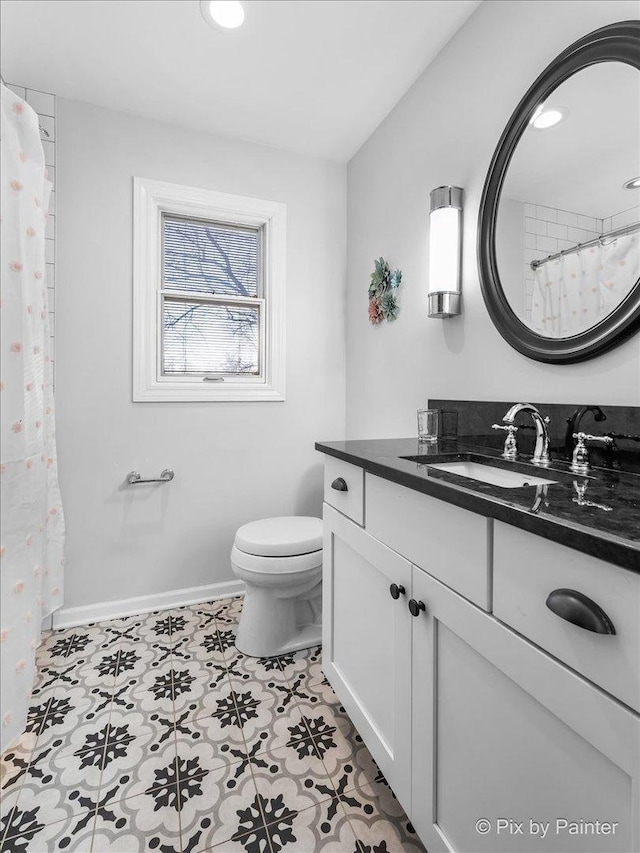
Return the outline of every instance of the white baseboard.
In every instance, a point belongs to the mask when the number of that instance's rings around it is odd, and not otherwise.
[[[101,621],[194,604],[240,595],[244,593],[244,583],[239,580],[230,581],[196,587],[181,589],[145,596],[61,609],[53,613],[53,629],[73,627]]]

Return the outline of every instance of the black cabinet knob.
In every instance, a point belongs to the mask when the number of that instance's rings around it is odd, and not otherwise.
[[[615,627],[607,615],[599,605],[585,595],[577,591],[563,588],[552,591],[546,601],[546,606],[558,616],[573,624],[586,630],[601,634],[616,635]]]
[[[415,617],[419,616],[421,611],[426,611],[426,607],[423,601],[417,601],[414,599],[410,599],[408,603],[408,607],[412,616]]]
[[[347,492],[348,490],[348,486],[346,482],[342,477],[337,477],[331,484],[331,488],[338,491]]]
[[[396,601],[400,596],[405,594],[405,590],[404,586],[393,583],[390,586],[390,591],[391,597]]]

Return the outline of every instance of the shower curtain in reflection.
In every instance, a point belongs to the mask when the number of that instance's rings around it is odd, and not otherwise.
[[[531,313],[531,327],[544,336],[557,338],[575,335],[595,325],[612,311],[630,291],[640,275],[640,233],[634,232],[600,244],[566,254],[556,260],[548,261],[536,268]]]
[[[1,673],[1,751],[12,745],[25,729],[28,703],[35,676],[35,651],[40,641],[42,619],[60,606],[62,599],[64,525],[57,474],[47,296],[45,276],[45,222],[51,185],[45,176],[45,166],[36,113],[23,101],[2,85],[1,164],[1,340],[0,386],[1,390],[1,550],[0,577],[1,609],[0,625]]]

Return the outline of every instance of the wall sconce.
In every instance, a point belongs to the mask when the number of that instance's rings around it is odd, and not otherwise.
[[[459,187],[444,186],[434,189],[430,194],[429,279],[428,314],[429,318],[447,318],[460,314],[461,267],[463,190]]]

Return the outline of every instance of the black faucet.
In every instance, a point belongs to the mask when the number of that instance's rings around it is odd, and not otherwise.
[[[576,409],[571,416],[567,418],[567,428],[565,436],[565,452],[568,459],[572,458],[574,443],[573,434],[580,431],[580,423],[585,414],[589,412],[593,413],[595,422],[602,422],[606,420],[606,416],[602,409],[596,405],[587,405]]]

